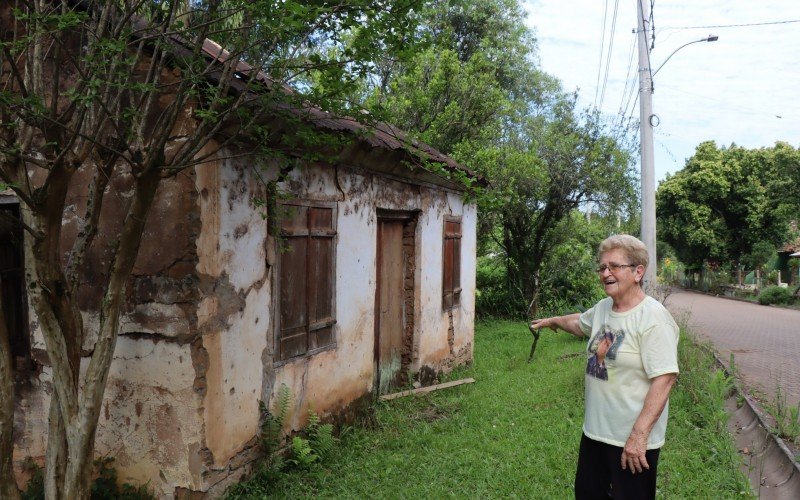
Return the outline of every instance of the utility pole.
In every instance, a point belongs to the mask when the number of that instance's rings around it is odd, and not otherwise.
[[[637,25],[639,57],[638,71],[639,77],[640,129],[641,175],[641,238],[647,248],[649,256],[649,262],[645,272],[643,286],[646,291],[651,291],[656,284],[656,264],[657,260],[656,247],[655,177],[654,168],[652,94],[653,94],[652,71],[649,54],[648,39],[650,28],[650,4],[648,0],[636,0],[638,17]]]

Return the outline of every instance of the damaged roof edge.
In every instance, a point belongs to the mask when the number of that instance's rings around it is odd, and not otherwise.
[[[460,173],[471,179],[479,186],[485,188],[491,185],[486,178],[463,166],[447,155],[424,143],[410,138],[407,133],[389,124],[378,122],[373,125],[367,125],[351,117],[338,117],[309,104],[306,108],[296,110],[307,115],[303,117],[318,128],[352,134],[357,140],[365,143],[374,148],[378,148],[393,152],[401,151],[418,161],[422,167],[426,161],[440,164],[446,172]],[[253,75],[255,68],[244,61],[238,61],[236,70],[238,74],[262,85],[269,90],[273,90],[279,85],[261,70]],[[202,52],[212,60],[224,63],[231,57],[231,53],[216,42],[206,38],[203,43]],[[132,22],[138,32],[144,35],[152,30],[148,23],[140,17],[133,17]],[[189,50],[189,44],[177,35],[170,35],[169,40],[178,50]],[[89,0],[66,0],[71,4],[88,11],[91,7]],[[293,96],[296,92],[286,85],[280,84],[280,90]]]
[[[378,122],[370,126],[350,117],[338,117],[311,105],[299,111],[304,112],[304,118],[316,127],[332,131],[348,133],[372,147],[392,151],[401,151],[420,161],[421,167],[424,162],[439,163],[447,172],[461,172],[482,187],[488,187],[489,183],[484,177],[461,165],[452,158],[424,143],[410,138],[405,132],[387,123]],[[261,70],[254,75],[255,68],[243,61],[238,61],[236,69],[238,73],[270,89],[275,87],[276,83]],[[213,40],[205,39],[203,45],[203,51],[207,56],[220,62],[226,62],[231,56],[229,52]],[[292,96],[295,91],[283,84],[280,89]]]

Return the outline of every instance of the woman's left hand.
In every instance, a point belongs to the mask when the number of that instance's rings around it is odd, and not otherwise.
[[[634,429],[627,440],[621,456],[621,466],[623,470],[630,469],[631,474],[640,473],[645,469],[650,469],[646,459],[646,448],[648,436],[642,432]]]

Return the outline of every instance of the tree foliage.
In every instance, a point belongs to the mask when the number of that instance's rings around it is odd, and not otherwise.
[[[504,297],[512,297],[513,310],[520,315],[536,293],[539,273],[553,249],[567,240],[570,215],[576,209],[590,206],[602,212],[625,213],[636,203],[628,148],[609,131],[598,115],[576,109],[576,96],[563,92],[558,81],[538,68],[534,34],[523,24],[525,15],[517,0],[450,0],[441,2],[427,2],[419,14],[418,49],[406,63],[398,64],[390,55],[376,66],[384,69],[378,78],[365,84],[362,99],[365,106],[459,161],[487,178],[492,187],[478,196],[480,220],[479,248],[481,252],[501,252],[504,257]]]
[[[787,239],[790,219],[800,206],[797,190],[796,178],[800,169],[800,151],[784,143],[777,143],[774,147],[751,150],[736,146],[719,148],[712,140],[699,145],[684,169],[669,177],[660,185],[657,194],[657,206],[659,237],[671,245],[679,259],[690,269],[700,269],[705,261],[715,261],[719,263],[745,264],[756,267],[763,265],[765,248],[773,249]]]

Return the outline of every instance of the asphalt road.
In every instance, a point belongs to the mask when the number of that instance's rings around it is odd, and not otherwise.
[[[761,305],[702,294],[674,288],[665,303],[679,324],[686,323],[691,331],[712,343],[719,356],[727,367],[732,352],[739,378],[748,389],[749,393],[759,399],[773,400],[778,386],[784,391],[788,405],[796,406],[800,400],[800,310],[795,310]]]

